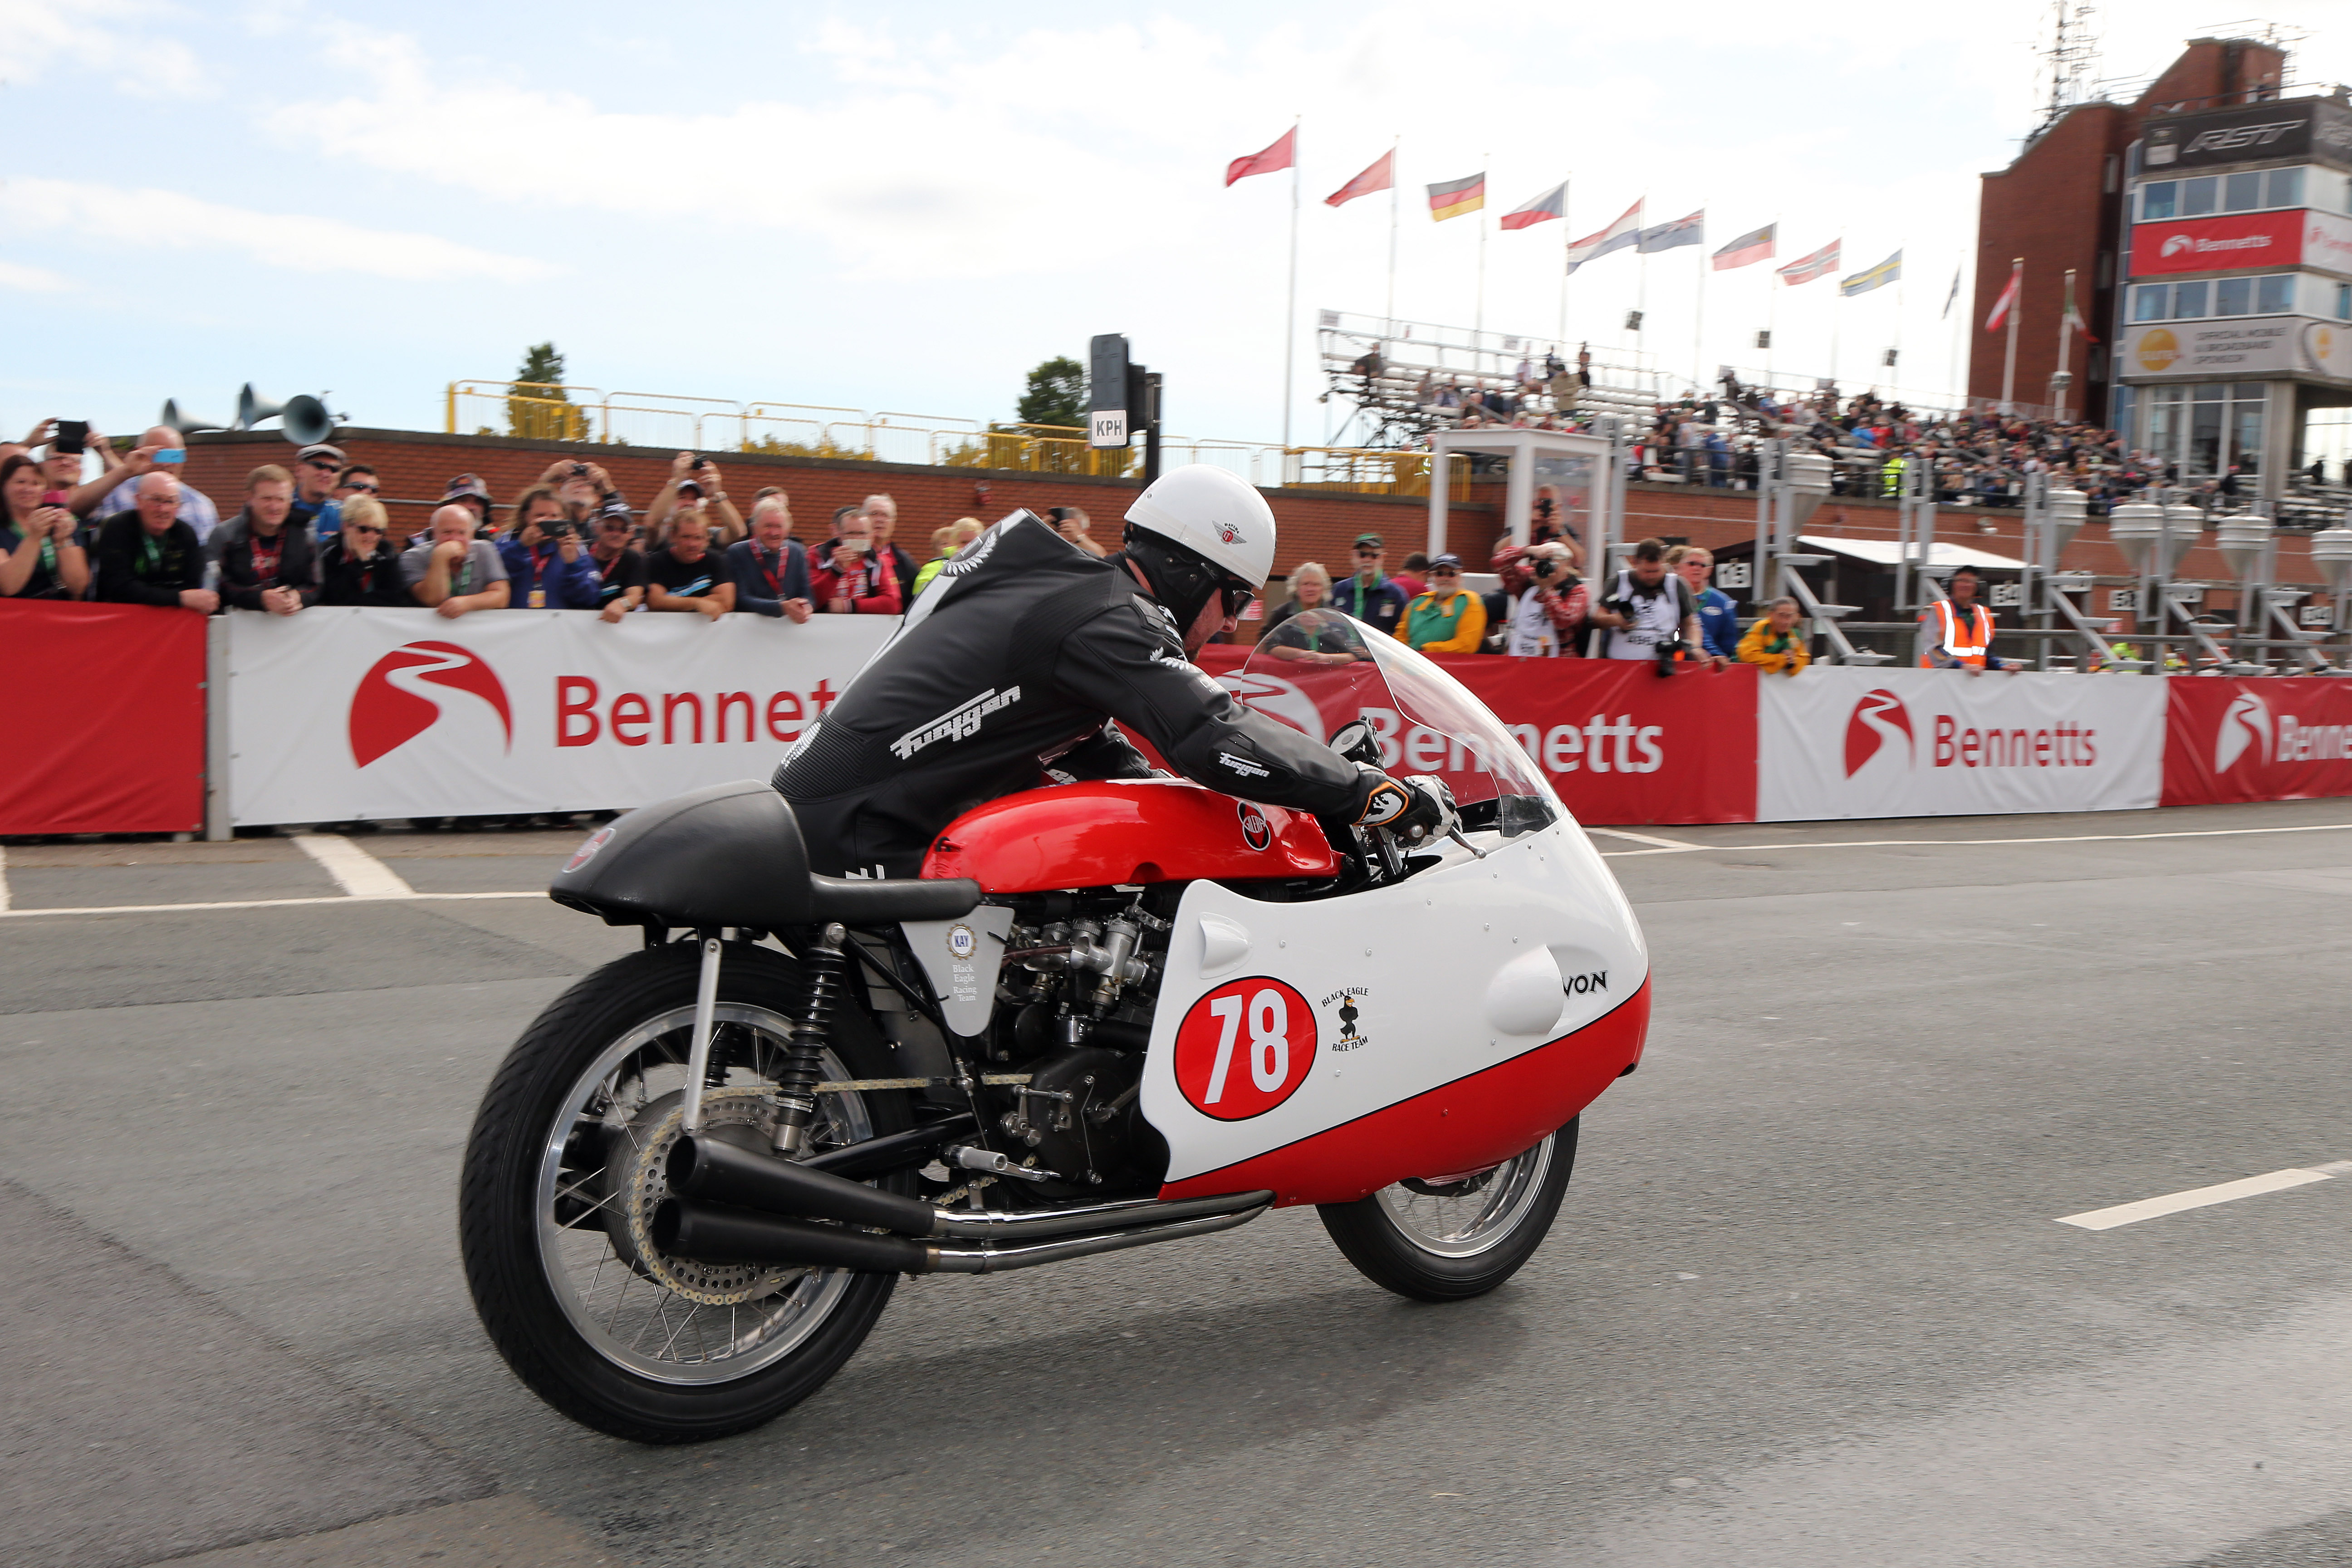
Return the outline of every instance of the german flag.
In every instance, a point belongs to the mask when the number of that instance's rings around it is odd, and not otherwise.
[[[1427,189],[1433,221],[1440,221],[1482,209],[1485,205],[1485,175],[1483,172],[1476,175],[1452,182],[1430,184]]]

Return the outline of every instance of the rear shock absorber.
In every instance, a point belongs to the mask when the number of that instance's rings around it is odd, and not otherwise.
[[[814,1087],[823,1080],[822,1054],[829,1042],[833,1014],[845,990],[844,926],[837,922],[826,925],[816,940],[800,949],[809,991],[801,1016],[792,1026],[790,1052],[779,1077],[777,1095],[782,1110],[774,1139],[775,1150],[789,1158],[803,1158],[809,1152],[816,1105]]]

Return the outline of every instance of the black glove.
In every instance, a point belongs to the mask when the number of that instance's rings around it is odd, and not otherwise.
[[[1451,791],[1438,777],[1414,774],[1400,780],[1384,774],[1366,764],[1360,764],[1371,780],[1371,786],[1356,826],[1384,828],[1409,843],[1420,843],[1459,827]]]

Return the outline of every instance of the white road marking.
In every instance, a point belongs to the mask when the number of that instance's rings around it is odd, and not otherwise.
[[[2056,1218],[2056,1222],[2097,1232],[2152,1218],[2325,1181],[2352,1173],[2352,1160],[2308,1168],[2293,1168]]]
[[[156,904],[139,906],[99,906],[18,909],[0,911],[0,919],[244,910],[307,906],[351,906],[362,903],[524,899],[542,899],[547,896],[543,889],[515,891],[457,892],[407,892],[400,894],[345,895],[267,900]]]
[[[5,913],[9,909],[9,895],[5,873],[6,862],[6,850],[5,845],[0,845],[0,913]]]
[[[1685,850],[1706,847],[1685,841],[1671,840],[1617,828],[1589,826],[1585,829],[1588,834],[1595,833],[1672,850]]]
[[[2242,836],[2352,830],[2352,823],[2339,824],[2126,834],[2106,834],[2028,837],[2021,837],[1962,839],[1905,839],[1739,844],[1691,844],[1671,847],[1601,853],[1610,858],[1709,850],[1747,852],[1857,847],[1958,847],[2083,843]],[[1587,827],[1587,832],[1609,832],[1612,830]],[[1637,837],[1621,833],[1617,837]]]
[[[292,834],[292,842],[327,871],[347,896],[364,898],[398,898],[411,895],[414,889],[390,868],[343,836],[328,834]]]

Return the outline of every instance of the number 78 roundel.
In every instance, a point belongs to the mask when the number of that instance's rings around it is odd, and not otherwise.
[[[1179,1089],[1192,1106],[1212,1118],[1235,1121],[1257,1116],[1278,1107],[1304,1083],[1313,1067],[1318,1047],[1317,1027],[1310,1005],[1297,991],[1279,980],[1260,976],[1228,981],[1198,999],[1188,1011],[1176,1035],[1173,1067]]]

